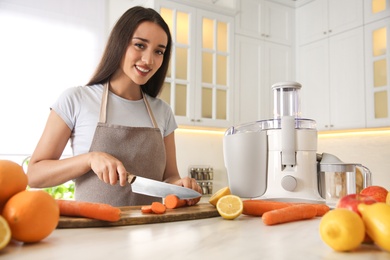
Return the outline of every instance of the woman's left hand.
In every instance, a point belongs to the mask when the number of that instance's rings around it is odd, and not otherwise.
[[[174,184],[188,188],[192,189],[202,194],[202,189],[194,178],[184,177],[173,183]],[[193,199],[191,199],[187,200],[187,204],[190,206],[194,205],[200,201],[201,197]]]

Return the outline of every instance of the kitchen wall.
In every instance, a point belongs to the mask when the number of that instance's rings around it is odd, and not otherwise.
[[[379,131],[375,132],[366,132],[356,133],[352,132],[348,134],[337,134],[331,135],[327,134],[319,135],[318,144],[318,152],[325,152],[333,154],[343,161],[346,162],[360,163],[369,168],[372,173],[373,185],[380,185],[390,190],[390,131]]]
[[[373,175],[373,185],[380,185],[390,190],[390,131],[378,131],[374,132],[361,132],[345,134],[333,134],[319,133],[318,142],[318,153],[330,153],[335,155],[344,162],[357,163],[363,164],[370,169]],[[188,167],[191,165],[209,165],[214,167],[214,191],[219,189],[228,185],[228,180],[223,158],[223,132],[197,132],[189,130],[178,129],[176,133],[176,139],[178,166],[180,173],[184,178],[188,173]]]
[[[217,191],[219,189],[228,185],[228,180],[223,158],[223,131],[198,131],[182,129],[179,129],[175,131],[176,145],[177,161],[180,174],[183,178],[188,175],[189,167],[192,165],[208,165],[212,167],[214,171],[213,192]]]

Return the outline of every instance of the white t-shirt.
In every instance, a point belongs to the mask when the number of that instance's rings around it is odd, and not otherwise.
[[[64,121],[72,131],[71,138],[71,146],[73,151],[73,155],[83,154],[89,151],[99,118],[100,112],[100,107],[103,91],[103,85],[99,84],[97,85],[75,87],[65,90],[51,107]],[[128,100],[109,92],[107,110],[107,123],[111,124],[138,127],[154,127],[143,100],[132,101]],[[169,105],[160,99],[151,97],[147,95],[146,96],[163,137],[167,136],[175,130],[177,126],[173,113]]]

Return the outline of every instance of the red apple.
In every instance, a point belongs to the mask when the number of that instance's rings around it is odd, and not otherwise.
[[[369,196],[376,200],[378,202],[386,202],[386,197],[388,193],[387,189],[383,187],[379,186],[368,186],[361,191],[360,194]]]
[[[343,196],[338,202],[336,206],[338,208],[345,208],[351,210],[355,212],[361,217],[362,217],[357,207],[359,203],[369,204],[367,205],[372,204],[377,202],[376,200],[371,197],[367,195],[359,194],[348,194],[350,195]],[[363,243],[367,244],[371,244],[374,242],[373,241],[370,236],[366,233]]]
[[[351,210],[355,212],[361,216],[360,212],[359,212],[357,207],[359,203],[369,204],[367,205],[372,204],[377,202],[376,200],[369,196],[361,194],[349,194],[340,198],[336,206],[338,208],[345,208]]]

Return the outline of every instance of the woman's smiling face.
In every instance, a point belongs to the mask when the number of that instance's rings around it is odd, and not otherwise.
[[[130,41],[125,54],[121,62],[120,68],[125,75],[134,83],[137,85],[143,85],[151,78],[162,65],[165,50],[168,43],[168,38],[164,30],[157,24],[149,21],[146,21],[139,24],[131,40]]]

